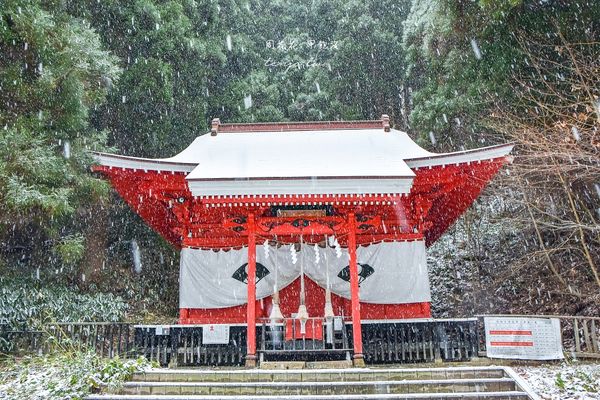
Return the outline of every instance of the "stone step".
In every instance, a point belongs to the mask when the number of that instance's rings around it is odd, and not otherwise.
[[[321,382],[127,382],[123,386],[117,394],[156,395],[240,395],[244,396],[261,395],[337,395],[360,394],[400,394],[423,393],[486,392],[516,391],[515,382],[509,378],[480,378],[478,379],[408,380],[380,381],[343,381]]]
[[[327,361],[264,361],[260,362],[259,368],[266,370],[279,370],[302,369],[348,369],[353,368],[353,364],[351,360],[329,360]]]
[[[275,395],[261,395],[243,396],[235,395],[231,396],[217,395],[130,395],[104,394],[90,395],[85,400],[414,400],[418,399],[425,400],[447,400],[451,399],[455,400],[459,399],[476,400],[525,400],[530,398],[526,392],[518,391],[512,391],[508,392],[486,392],[448,393],[424,393],[402,394],[360,394],[338,395]]]
[[[383,381],[421,379],[459,379],[482,378],[501,378],[506,376],[502,367],[454,367],[452,368],[436,368],[356,369],[292,370],[217,370],[195,369],[156,369],[141,373],[134,374],[132,381],[149,382],[284,382],[349,381]]]
[[[135,375],[133,380],[126,383],[117,392],[89,396],[85,400],[217,400],[323,400],[426,399],[431,400],[460,399],[483,400],[487,399],[504,400],[540,400],[510,367],[481,367],[409,368],[366,368],[307,370],[222,369],[218,370],[200,369],[154,369]]]

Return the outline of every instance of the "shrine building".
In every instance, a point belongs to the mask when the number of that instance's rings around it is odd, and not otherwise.
[[[214,118],[210,132],[195,139],[184,151],[170,158],[150,159],[95,152],[96,164],[93,169],[106,177],[124,200],[159,234],[180,250],[180,325],[243,326],[246,331],[246,364],[253,366],[263,343],[251,327],[267,321],[280,327],[279,348],[297,350],[297,344],[286,348],[286,343],[301,340],[306,351],[306,339],[322,340],[307,350],[335,349],[336,331],[351,332],[348,350],[357,365],[363,365],[363,328],[368,325],[411,319],[431,319],[426,250],[457,220],[504,164],[510,161],[511,144],[447,153],[432,153],[418,146],[406,133],[391,128],[388,116],[376,121],[349,121],[225,124]]]

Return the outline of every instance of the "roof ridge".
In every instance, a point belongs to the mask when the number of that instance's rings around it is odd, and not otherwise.
[[[301,121],[279,122],[232,123],[221,123],[218,118],[213,119],[211,132],[214,136],[217,133],[267,132],[305,131],[356,129],[376,129],[380,128],[385,131],[389,131],[390,124],[388,115],[382,115],[382,118],[377,120],[362,120],[340,121]]]

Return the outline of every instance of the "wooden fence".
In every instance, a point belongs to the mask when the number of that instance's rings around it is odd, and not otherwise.
[[[387,363],[408,363],[442,361],[466,361],[478,356],[478,348],[477,319],[442,319],[421,321],[416,320],[387,323],[362,323],[363,350],[366,363],[376,364]]]
[[[136,325],[135,343],[137,348],[137,354],[145,356],[149,360],[156,361],[163,365],[199,366],[203,365],[220,366],[235,366],[244,364],[246,353],[246,327],[241,325],[233,325],[229,327],[229,342],[225,344],[208,344],[203,342],[203,327],[199,325],[172,325],[168,326],[152,325]]]
[[[102,357],[128,357],[135,353],[133,324],[125,323],[99,322],[74,322],[70,323],[58,323],[45,325],[41,330],[22,330],[14,329],[6,325],[0,325],[0,351],[18,354],[25,353],[43,354],[53,348],[64,348],[71,347],[79,349],[92,349]]]
[[[16,330],[0,324],[0,353],[29,354],[41,354],[57,348],[91,349],[101,356],[136,357],[142,355],[163,365],[174,364],[190,366],[211,365],[244,365],[246,351],[246,327],[242,324],[229,326],[229,344],[208,344],[203,342],[203,327],[199,325],[135,325],[130,323],[84,322],[48,324],[39,330]],[[370,364],[427,362],[436,361],[464,361],[485,353],[485,337],[482,316],[472,319],[422,320],[362,322],[363,349],[366,362]],[[286,336],[285,322],[275,326],[261,320],[257,327],[257,348],[262,358],[283,359],[309,354],[330,357],[335,356],[348,357],[352,341],[352,324],[343,320],[342,329],[335,332],[332,342],[328,342],[325,324],[319,326],[323,335],[315,335],[319,338],[300,338],[292,331],[293,340],[280,340]],[[576,358],[600,358],[600,317],[554,316],[494,315],[508,317],[551,317],[560,319],[564,354]],[[294,330],[297,321],[291,321]],[[316,328],[312,326],[313,337]]]

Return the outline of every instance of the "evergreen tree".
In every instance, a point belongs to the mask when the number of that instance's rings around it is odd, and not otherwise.
[[[235,66],[242,62],[253,67],[246,75],[229,74],[226,67],[220,86],[224,88],[211,110],[236,121],[357,119],[377,118],[384,113],[393,115],[399,124],[405,127],[404,109],[404,58],[401,40],[403,27],[401,23],[409,9],[409,2],[305,1],[255,1],[250,8],[255,17],[256,24],[241,24],[243,42],[243,59],[234,53]]]
[[[519,46],[518,34],[556,36],[556,24],[574,41],[589,39],[592,32],[598,32],[600,7],[596,2],[561,0],[540,1],[530,0],[414,0],[409,14],[404,24],[403,44],[409,69],[406,78],[413,94],[411,98],[410,120],[413,130],[425,137],[433,137],[439,149],[448,149],[460,146],[471,147],[498,140],[486,126],[490,113],[499,106],[509,108],[515,105],[513,74],[531,68]]]
[[[5,0],[0,7],[0,119],[0,233],[3,252],[17,256],[22,261],[32,260],[42,266],[56,261],[68,266],[74,266],[83,256],[84,248],[82,209],[106,195],[108,185],[89,174],[90,158],[86,150],[102,150],[105,142],[105,133],[89,127],[89,113],[103,102],[108,90],[118,78],[120,72],[116,58],[102,48],[98,35],[85,21],[73,17],[58,3],[35,0]]]
[[[119,148],[121,153],[145,157],[168,157],[180,151],[197,136],[206,132],[210,117],[207,112],[209,97],[219,90],[213,83],[222,72],[227,60],[227,36],[221,23],[222,18],[236,19],[248,10],[234,1],[225,2],[178,0],[172,1],[150,0],[139,0],[132,2],[82,0],[71,3],[73,12],[90,19],[92,25],[98,29],[106,45],[121,58],[124,70],[118,89],[111,95],[107,104],[94,115],[94,123],[98,128],[110,130],[109,143]]]

